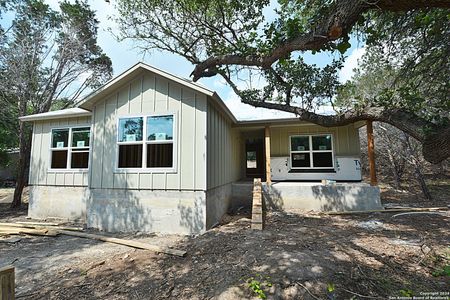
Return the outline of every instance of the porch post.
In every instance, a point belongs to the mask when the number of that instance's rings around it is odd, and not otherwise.
[[[271,174],[270,151],[270,128],[271,127],[267,126],[265,128],[265,160],[266,166],[265,164],[266,170],[266,183],[271,183]]]
[[[374,146],[373,127],[371,119],[366,121],[367,127],[367,132],[368,150],[368,154],[370,173],[370,183],[372,186],[376,186],[377,184],[376,170],[375,159]]]

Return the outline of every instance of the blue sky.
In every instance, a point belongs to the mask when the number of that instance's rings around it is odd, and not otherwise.
[[[132,41],[117,42],[110,30],[117,32],[116,25],[110,18],[116,14],[114,6],[115,1],[111,0],[110,3],[103,0],[93,0],[88,1],[91,6],[97,13],[97,17],[100,22],[99,27],[99,31],[98,42],[108,56],[112,59],[114,72],[114,76],[118,75],[136,63],[142,61],[156,67],[181,77],[188,78],[194,67],[186,60],[176,55],[164,52],[152,51],[154,52],[144,54],[135,48]],[[277,111],[260,108],[256,108],[240,103],[239,99],[229,87],[218,76],[213,78],[201,79],[200,83],[216,91],[235,115],[239,119],[274,118],[293,116],[293,115]],[[340,74],[341,81],[344,81],[351,78],[353,68],[357,67],[357,59],[364,53],[364,49],[354,40],[351,41],[352,47],[345,53],[348,57]],[[327,64],[332,58],[327,54],[313,55],[306,53],[304,56],[306,62],[320,66]],[[266,20],[275,17],[273,10],[276,6],[276,1],[272,0],[271,6],[265,9]],[[53,9],[58,9],[58,0],[45,0]],[[323,112],[327,111],[326,107]]]

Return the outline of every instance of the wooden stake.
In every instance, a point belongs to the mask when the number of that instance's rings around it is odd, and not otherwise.
[[[377,184],[376,169],[375,159],[374,146],[373,127],[372,122],[371,120],[367,120],[367,132],[368,150],[368,154],[370,173],[370,183],[372,186],[376,186]]]
[[[122,239],[103,236],[101,235],[90,234],[72,231],[58,230],[59,233],[66,235],[92,239],[107,242],[123,245],[140,249],[150,250],[156,252],[169,254],[183,257],[186,255],[186,251],[183,251],[149,244],[136,241]]]
[[[270,128],[271,127],[267,126],[265,128],[265,157],[266,167],[266,183],[271,183],[271,172],[270,145]]]

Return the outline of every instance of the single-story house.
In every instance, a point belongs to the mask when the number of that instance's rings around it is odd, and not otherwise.
[[[357,123],[335,128],[325,128],[293,118],[287,119],[238,121],[216,93],[199,84],[178,77],[143,63],[138,63],[85,98],[78,107],[22,117],[21,121],[34,122],[29,179],[30,191],[29,216],[33,218],[53,217],[84,220],[89,227],[110,231],[136,231],[178,233],[201,233],[215,225],[231,206],[250,205],[252,182],[245,179],[260,177],[267,181],[264,190],[267,204],[283,208],[299,208],[323,210],[363,209],[380,208],[379,188],[361,182],[359,134],[357,129],[365,123]],[[337,181],[336,184],[323,185],[322,179]]]

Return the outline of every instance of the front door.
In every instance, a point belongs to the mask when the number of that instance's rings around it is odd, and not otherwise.
[[[245,153],[246,155],[246,178],[260,178],[265,181],[265,172],[264,149],[264,138],[247,138],[246,141]]]

